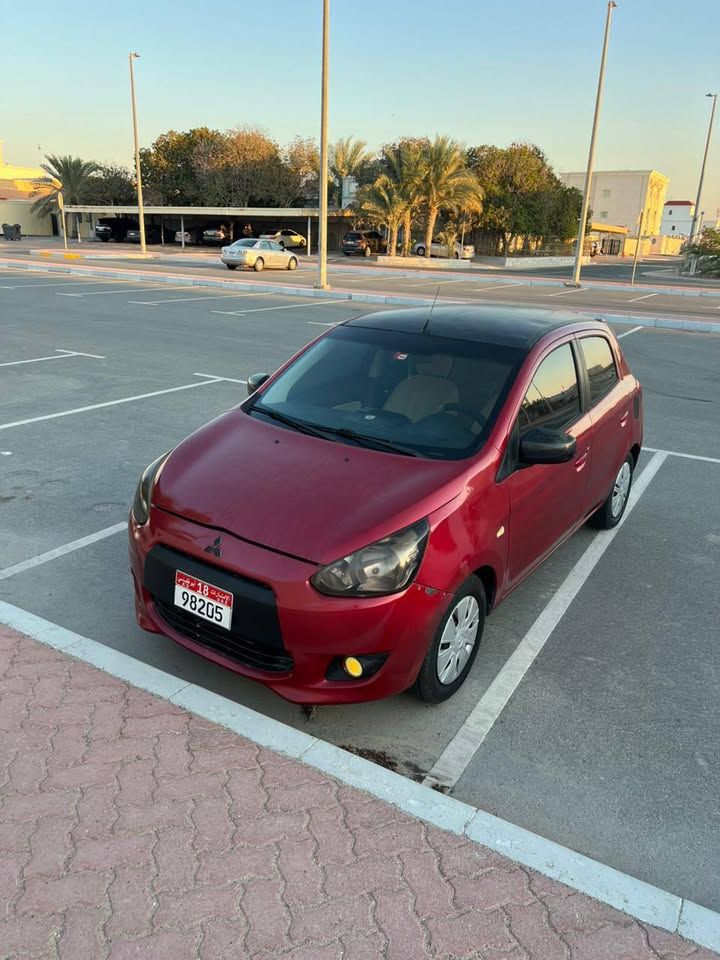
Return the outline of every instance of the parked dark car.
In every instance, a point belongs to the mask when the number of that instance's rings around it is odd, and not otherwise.
[[[364,230],[360,231],[352,231],[345,234],[342,241],[342,249],[345,255],[349,256],[354,254],[368,257],[375,253],[381,253],[385,251],[386,247],[386,243],[380,233],[374,230]]]
[[[131,219],[123,217],[109,217],[105,218],[101,218],[96,222],[95,229],[95,237],[103,242],[115,241],[120,242],[125,240],[128,230],[138,228],[137,222]]]
[[[232,230],[230,226],[226,224],[222,224],[204,229],[203,234],[203,243],[208,244],[222,245],[232,241]]]
[[[163,231],[161,227],[155,224],[145,224],[145,238],[147,244],[158,244],[162,242],[163,238]],[[140,227],[137,224],[127,231],[125,241],[131,243],[141,243]],[[175,231],[165,229],[164,234],[165,242],[173,242],[175,238]]]

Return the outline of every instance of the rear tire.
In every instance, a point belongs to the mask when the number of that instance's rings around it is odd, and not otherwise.
[[[420,257],[425,257],[425,248],[424,246],[420,246],[416,248],[416,255]]]
[[[440,703],[450,698],[462,686],[471,670],[479,648],[483,632],[487,607],[486,595],[481,581],[472,574],[461,586],[452,599],[434,635],[411,692],[421,700],[428,703]],[[444,677],[444,681],[439,678],[441,673]]]
[[[294,256],[289,258],[287,270],[294,271],[297,267],[298,263],[297,260]]]
[[[349,252],[345,251],[343,251],[345,256],[349,257],[351,254]]]
[[[230,270],[236,270],[237,268],[237,264],[226,264],[227,269]]]
[[[458,252],[455,252],[454,257],[455,260],[458,260],[460,257]]]
[[[368,246],[367,245],[364,249],[364,254],[365,258],[369,258],[372,254],[372,249]]]
[[[635,462],[633,456],[629,453],[620,468],[606,500],[602,505],[588,520],[589,525],[597,529],[602,529],[606,530],[614,528],[621,520],[626,508],[632,483]]]
[[[253,268],[255,272],[260,272],[264,269],[265,263],[264,265],[264,260],[259,256],[254,263]]]

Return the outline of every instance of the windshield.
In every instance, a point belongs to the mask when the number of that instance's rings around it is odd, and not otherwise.
[[[312,346],[254,401],[244,409],[252,415],[267,417],[292,429],[324,431],[329,439],[437,459],[460,459],[477,451],[487,437],[525,354],[518,349],[416,333],[410,334],[343,325]]]

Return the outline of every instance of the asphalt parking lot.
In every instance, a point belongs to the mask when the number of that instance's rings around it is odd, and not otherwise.
[[[363,706],[322,708],[312,722],[314,734],[340,745],[383,753],[401,772],[418,779],[431,776],[457,797],[683,897],[720,911],[720,780],[717,568],[720,548],[720,335],[623,327],[623,349],[645,386],[646,436],[631,513],[613,535],[581,530],[492,615],[471,677],[455,698],[440,707],[423,706],[407,695]],[[168,640],[144,633],[135,625],[123,525],[139,472],[150,460],[245,396],[244,380],[250,372],[273,369],[297,348],[331,324],[371,308],[342,301],[313,301],[274,293],[172,288],[144,277],[133,283],[3,270],[0,294],[0,599],[306,730],[307,716],[258,685],[216,668]]]

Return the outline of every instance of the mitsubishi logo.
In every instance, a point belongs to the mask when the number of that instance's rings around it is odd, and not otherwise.
[[[213,543],[209,545],[204,548],[204,552],[209,554],[213,554],[215,557],[220,558],[222,557],[222,537],[218,536]]]

